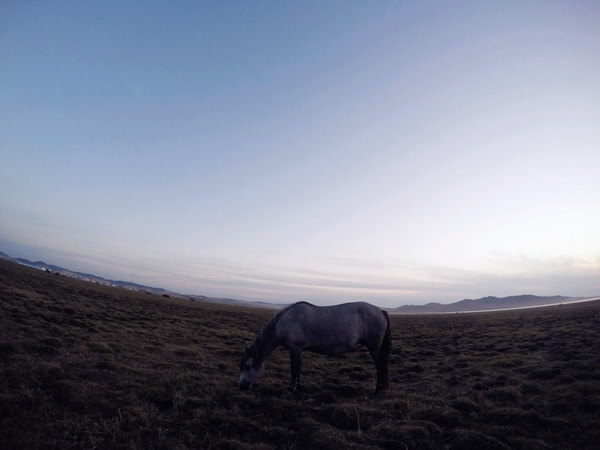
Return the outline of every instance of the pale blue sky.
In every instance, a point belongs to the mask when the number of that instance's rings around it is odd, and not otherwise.
[[[14,2],[0,8],[0,251],[68,266],[74,269],[198,294],[282,302],[307,300],[322,304],[361,299],[385,306],[526,293],[542,295],[599,295],[600,284],[600,3],[596,2],[88,2]]]

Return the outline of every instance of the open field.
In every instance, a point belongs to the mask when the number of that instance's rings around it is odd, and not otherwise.
[[[250,393],[237,390],[238,368],[243,348],[272,316],[274,311],[178,300],[127,291],[56,276],[0,260],[0,448],[199,448],[316,449],[320,448],[499,449],[571,449],[598,448],[600,430],[600,302],[519,311],[435,316],[392,316],[393,344],[390,371],[391,390],[380,399],[368,400],[375,385],[375,368],[364,348],[341,357],[324,357],[308,353],[303,356],[303,391],[291,400],[279,399],[289,377],[287,352],[278,348],[267,361],[267,371]]]

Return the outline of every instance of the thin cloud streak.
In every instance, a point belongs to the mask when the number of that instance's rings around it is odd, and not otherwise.
[[[488,252],[475,270],[470,263],[466,268],[432,262],[352,257],[331,257],[273,258],[254,262],[204,257],[146,246],[143,252],[135,244],[125,244],[114,236],[98,231],[93,235],[78,233],[75,227],[68,233],[50,218],[45,221],[33,220],[26,214],[19,219],[23,225],[17,231],[0,226],[2,235],[18,242],[15,248],[22,248],[25,254],[16,256],[38,255],[52,263],[113,279],[119,279],[171,289],[188,294],[202,295],[284,303],[305,300],[326,304],[365,299],[384,306],[397,306],[408,303],[419,304],[431,301],[448,302],[491,295],[500,296],[521,294],[587,296],[596,295],[600,289],[597,275],[600,271],[600,257],[589,259],[566,257],[544,257],[494,252]]]
[[[198,285],[215,292],[227,292],[230,297],[252,300],[263,300],[283,303],[300,300],[313,300],[324,304],[356,300],[365,300],[387,306],[397,306],[408,303],[420,304],[431,301],[447,302],[490,295],[503,296],[534,292],[539,295],[563,295],[582,296],[595,295],[600,288],[597,281],[598,264],[573,270],[570,262],[567,267],[556,263],[555,270],[539,274],[529,272],[493,275],[489,273],[448,267],[435,267],[414,265],[411,272],[392,276],[344,276],[325,272],[317,275],[313,270],[265,271],[257,273],[247,267],[230,265],[218,267],[212,265],[213,276],[203,276],[201,270],[189,275]],[[338,271],[343,272],[344,267],[340,267]],[[183,267],[181,272],[188,273]]]
[[[449,266],[404,261],[395,263],[367,259],[339,258],[335,264],[329,257],[321,270],[296,266],[287,268],[265,265],[258,269],[252,266],[220,259],[202,260],[191,258],[182,261],[173,254],[155,254],[151,259],[122,249],[116,255],[106,250],[86,255],[52,247],[43,251],[16,245],[12,251],[22,248],[25,254],[36,252],[57,258],[46,262],[68,265],[72,269],[91,273],[113,279],[120,279],[175,290],[186,294],[280,303],[307,300],[322,304],[364,300],[391,308],[405,304],[421,304],[433,301],[446,303],[467,298],[477,298],[488,295],[501,296],[521,294],[587,296],[597,295],[600,288],[597,275],[600,271],[600,257],[593,261],[576,261],[568,258],[549,261],[525,257],[510,261],[508,266],[506,257],[490,256],[482,270],[462,269]],[[505,267],[512,267],[509,273]]]

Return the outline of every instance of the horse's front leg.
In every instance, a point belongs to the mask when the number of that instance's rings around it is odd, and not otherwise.
[[[301,350],[294,349],[290,349],[290,362],[291,376],[288,388],[281,397],[287,398],[291,397],[291,395],[295,393],[297,389],[301,387],[300,379],[301,367]]]
[[[291,374],[290,387],[294,390],[300,386],[301,361],[301,350],[290,350]]]

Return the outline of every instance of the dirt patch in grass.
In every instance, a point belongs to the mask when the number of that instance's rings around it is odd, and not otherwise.
[[[375,370],[366,350],[361,349],[336,359],[307,353],[304,358],[302,390],[290,400],[279,399],[288,381],[289,362],[286,350],[276,350],[267,361],[267,371],[250,393],[237,390],[238,366],[245,341],[249,343],[272,315],[273,311],[170,299],[91,284],[0,261],[0,448],[241,448],[254,449],[317,448],[502,449],[595,448],[600,437],[596,430],[600,417],[600,310],[599,302],[522,311],[436,316],[392,316],[393,342],[390,372],[391,390],[377,400],[368,399],[375,382]]]

